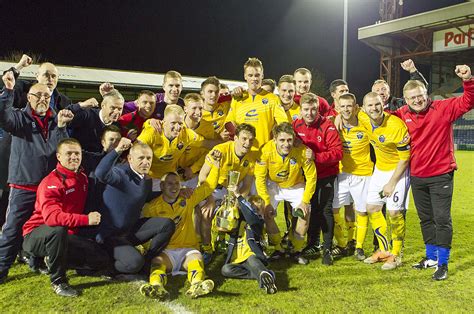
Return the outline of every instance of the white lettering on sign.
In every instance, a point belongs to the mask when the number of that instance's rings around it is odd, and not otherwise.
[[[439,31],[433,33],[433,52],[439,52],[466,49],[472,48],[472,44],[474,41],[474,25],[465,25],[458,28],[452,28]]]

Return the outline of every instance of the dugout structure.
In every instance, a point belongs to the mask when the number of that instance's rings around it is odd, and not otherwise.
[[[358,39],[365,43],[380,53],[380,77],[386,80],[389,84],[393,95],[401,95],[401,89],[404,83],[400,71],[400,62],[407,59],[412,58],[429,80],[430,86],[430,95],[433,99],[446,98],[462,94],[462,84],[459,78],[452,72],[456,64],[468,64],[474,72],[474,1],[473,1],[405,17],[400,17],[402,9],[397,6],[399,1],[382,0],[381,15],[383,21],[366,27],[358,28]],[[456,148],[474,150],[474,110],[471,110],[456,122],[454,126],[454,137]],[[392,14],[383,14],[388,7]]]
[[[72,66],[56,65],[59,72],[59,79],[57,89],[66,95],[73,101],[81,101],[93,97],[100,97],[98,89],[101,83],[106,82],[112,83],[122,93],[126,100],[134,100],[140,90],[147,89],[158,93],[162,88],[164,74],[144,72],[119,70]],[[183,91],[182,96],[189,92],[200,92],[201,84],[207,77],[199,77],[182,75]],[[21,70],[20,79],[30,81],[36,81],[36,75],[39,65],[35,64]],[[245,86],[245,82],[221,79],[219,81],[228,85],[231,90],[238,86]],[[16,64],[13,62],[0,61],[0,70],[3,72]]]

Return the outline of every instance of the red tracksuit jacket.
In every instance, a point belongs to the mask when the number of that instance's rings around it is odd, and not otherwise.
[[[303,119],[298,119],[293,122],[293,127],[299,139],[312,150],[315,156],[315,162],[317,170],[317,178],[320,179],[339,174],[339,162],[343,156],[343,150],[338,131],[332,122],[321,116],[311,125],[307,126]]]
[[[464,92],[463,96],[441,100],[429,101],[428,107],[423,112],[417,113],[411,110],[407,105],[398,109],[394,114],[403,120],[407,126],[411,140],[411,147],[410,170],[412,176],[421,177],[429,177],[441,175],[457,169],[454,155],[453,134],[453,130],[452,125],[454,121],[470,110],[474,108],[474,80],[463,82]]]
[[[55,169],[43,179],[38,187],[34,212],[29,220],[23,225],[23,236],[27,235],[37,227],[44,224],[51,226],[67,226],[69,234],[77,233],[79,227],[88,225],[88,216],[83,214],[87,193],[88,180],[86,175],[82,170],[77,173],[69,170],[65,168],[58,163]]]

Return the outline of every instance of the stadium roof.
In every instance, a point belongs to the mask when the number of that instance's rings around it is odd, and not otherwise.
[[[435,55],[432,50],[432,34],[436,31],[449,28],[458,28],[463,25],[474,24],[474,2],[468,2],[460,4],[397,19],[359,28],[357,38],[380,52],[397,59],[422,55],[430,56]],[[456,61],[466,60],[466,62],[472,62],[474,54],[473,48],[467,51],[443,52],[443,59],[449,56],[456,58]],[[394,48],[400,51],[393,51]]]
[[[61,83],[65,83],[91,85],[97,86],[104,82],[110,82],[117,86],[122,86],[153,89],[162,87],[164,74],[143,72],[107,69],[56,65],[59,72],[59,79]],[[206,78],[205,77],[183,76],[183,88],[186,90],[200,90],[201,84]],[[20,77],[24,79],[35,79],[38,67],[38,65],[33,65],[22,70]],[[245,82],[223,79],[219,81],[228,85],[232,91],[233,87],[241,86],[245,86]],[[0,70],[3,71],[15,65],[16,63],[0,61]]]

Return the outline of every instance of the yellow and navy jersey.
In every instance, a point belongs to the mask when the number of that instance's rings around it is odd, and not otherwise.
[[[233,263],[241,263],[246,261],[250,256],[255,255],[255,254],[251,249],[248,243],[247,238],[247,224],[243,222],[240,226],[237,240],[236,245],[236,247],[233,252],[232,255],[230,262]]]
[[[242,99],[236,100],[235,98],[232,100],[229,112],[225,122],[230,121],[240,124],[245,123],[252,125],[256,128],[256,136],[253,147],[260,148],[271,139],[271,132],[275,123],[279,124],[283,122],[288,122],[288,118],[277,96],[262,89],[257,95],[253,96],[246,93]]]
[[[309,203],[316,187],[316,169],[314,161],[308,160],[305,156],[306,146],[302,144],[297,147],[293,147],[288,155],[284,156],[280,155],[277,150],[275,141],[271,140],[262,148],[260,157],[255,166],[256,187],[258,195],[264,199],[266,205],[270,204],[270,198],[266,186],[266,182],[267,178],[277,183],[282,188],[290,188],[300,183],[304,183],[306,177],[306,183],[302,202]]]
[[[212,163],[212,155],[214,150],[221,152],[220,167],[213,173],[211,170],[206,180],[211,187],[215,188],[217,184],[227,187],[227,179],[229,171],[236,171],[240,172],[239,181],[240,182],[248,175],[253,175],[256,160],[258,156],[258,152],[254,151],[251,151],[241,158],[238,157],[235,152],[235,145],[234,141],[229,141],[215,146],[208,154],[205,161],[211,168],[217,168]],[[212,177],[213,175],[217,176],[217,179]],[[212,182],[216,182],[216,185],[213,185]]]
[[[373,171],[373,163],[370,157],[370,147],[368,131],[359,124],[351,128],[345,127],[340,131],[340,136],[343,148],[343,157],[340,163],[340,171],[342,172],[360,176],[371,176]]]
[[[145,205],[142,211],[142,216],[147,218],[154,217],[171,218],[175,224],[175,231],[173,234],[167,247],[168,249],[185,248],[199,248],[199,243],[194,226],[194,209],[196,205],[210,195],[212,191],[208,184],[205,183],[196,188],[189,199],[178,197],[176,201],[172,204],[167,203],[161,195]]]
[[[224,101],[222,102],[218,102],[215,106],[212,112],[205,110],[202,111],[202,116],[201,121],[205,121],[211,124],[213,128],[215,134],[219,134],[223,131],[225,123],[226,118],[228,114],[230,107],[231,101]]]
[[[194,174],[195,173],[199,172],[204,162],[205,157],[209,150],[208,148],[202,146],[200,147],[188,146],[180,158],[178,162],[178,167],[184,168],[191,167]],[[211,123],[207,121],[201,120],[197,128],[192,130],[205,139],[211,140],[215,138],[214,130]]]
[[[292,105],[286,112],[288,118],[288,122],[291,124],[294,121],[300,117],[300,105],[295,102],[294,101]]]
[[[164,134],[164,132],[158,132],[146,121],[143,129],[137,140],[150,146],[153,151],[153,158],[151,168],[149,174],[152,178],[160,179],[165,174],[169,172],[173,172],[177,170],[178,162],[180,158],[183,154],[186,148],[190,146],[195,147],[200,147],[204,138],[188,128],[184,127],[176,138],[170,141]]]
[[[395,169],[400,160],[409,160],[410,156],[410,137],[405,123],[397,117],[385,112],[383,121],[380,126],[373,126],[366,112],[360,111],[358,115],[359,122],[368,132],[370,143],[373,145],[376,156],[376,168],[383,171],[390,171]]]

